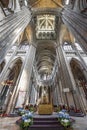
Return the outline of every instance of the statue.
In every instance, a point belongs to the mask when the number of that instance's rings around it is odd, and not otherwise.
[[[49,102],[48,92],[46,87],[44,87],[42,92],[41,99],[41,104],[48,104]]]

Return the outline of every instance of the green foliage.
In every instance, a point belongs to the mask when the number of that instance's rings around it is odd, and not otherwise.
[[[29,126],[33,124],[33,118],[30,119],[30,118],[26,120],[22,120],[22,122],[20,124],[21,129],[26,130]]]

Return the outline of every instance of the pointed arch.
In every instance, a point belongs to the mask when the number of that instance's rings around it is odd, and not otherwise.
[[[5,61],[1,61],[3,62],[0,64],[0,74],[4,68],[5,64]]]
[[[79,91],[81,91],[81,93],[84,93],[82,94],[86,96],[84,96],[87,100],[87,81],[85,75],[84,68],[81,63],[82,62],[77,59],[73,58],[72,58],[70,62],[71,69],[75,80],[76,84],[78,87]]]
[[[6,73],[6,78],[4,82],[2,92],[1,90],[0,104],[3,108],[5,112],[6,111],[7,111],[8,108],[11,110],[13,106],[14,105],[10,105],[9,103],[12,97],[12,102],[14,99],[14,97],[16,93],[17,89],[17,88],[16,84],[21,71],[22,65],[23,63],[21,58],[20,57],[15,59],[14,59],[11,64],[8,68],[7,75]]]

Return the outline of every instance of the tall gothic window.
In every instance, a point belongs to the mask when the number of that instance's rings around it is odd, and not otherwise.
[[[72,51],[73,50],[71,45],[69,43],[65,42],[64,41],[63,47],[64,51]]]
[[[78,43],[75,43],[75,45],[78,51],[83,51],[83,49],[81,47]]]
[[[21,42],[19,49],[22,50],[28,50],[29,48],[29,43],[25,42],[23,42],[22,44]]]
[[[70,0],[66,0],[65,4],[68,5]]]

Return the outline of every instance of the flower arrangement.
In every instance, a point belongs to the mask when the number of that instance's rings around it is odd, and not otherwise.
[[[18,111],[18,115],[22,116],[21,117],[20,119],[15,122],[24,130],[27,130],[29,126],[33,124],[33,117],[32,113],[34,112],[31,112],[27,109],[19,108]]]
[[[22,129],[26,129],[31,125],[33,124],[33,120],[32,113],[28,111],[26,111],[26,114],[22,115],[20,126]]]
[[[66,112],[67,111],[63,109],[63,110],[58,113],[58,119],[64,127],[67,127],[71,125],[70,118],[69,114]]]
[[[71,125],[70,121],[67,119],[63,119],[62,118],[61,123],[64,127],[67,127]]]
[[[33,124],[33,120],[31,112],[27,112],[26,114],[22,116],[22,120],[20,126],[23,128],[28,127]]]
[[[18,115],[22,116],[23,115],[26,113],[26,110],[22,109],[24,108],[19,108],[18,111]]]
[[[31,104],[28,105],[27,106],[26,104],[25,109],[31,111],[29,112],[34,112],[34,106]]]
[[[29,111],[33,112],[34,111],[34,107],[31,103],[29,106]]]

